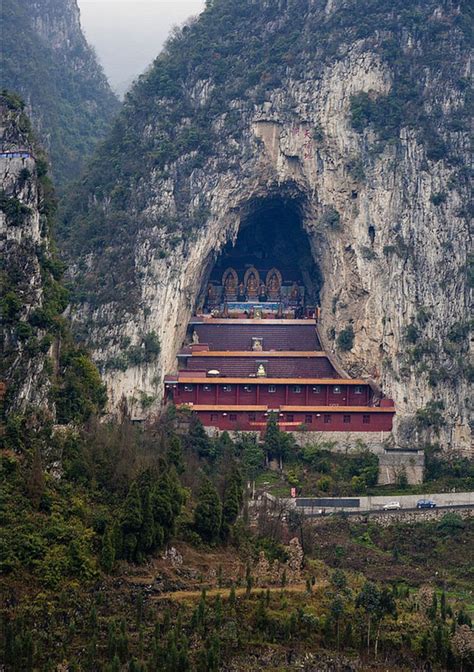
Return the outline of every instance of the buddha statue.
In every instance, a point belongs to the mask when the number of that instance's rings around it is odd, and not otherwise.
[[[266,377],[266,371],[264,366],[262,363],[258,365],[256,376],[261,378],[262,377]]]
[[[278,300],[280,297],[280,282],[278,277],[276,273],[272,273],[269,279],[268,284],[268,294],[271,300]]]
[[[258,287],[257,280],[254,273],[251,273],[248,278],[247,285],[247,295],[249,299],[256,299],[258,294]]]
[[[290,296],[290,300],[293,302],[298,302],[300,298],[300,291],[298,286],[296,282],[294,282],[291,289]]]
[[[238,301],[245,301],[246,297],[245,292],[245,287],[243,282],[240,282],[239,286],[238,287]]]
[[[233,274],[229,273],[225,278],[224,289],[226,298],[229,299],[235,298],[236,294],[237,286],[236,280]]]

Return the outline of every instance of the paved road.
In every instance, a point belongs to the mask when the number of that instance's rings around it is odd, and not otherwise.
[[[382,508],[367,510],[362,509],[358,510],[346,510],[342,509],[332,510],[326,510],[325,516],[344,513],[342,514],[349,516],[378,514],[382,513],[392,515],[410,512],[423,514],[429,511],[446,510],[454,510],[458,509],[469,510],[474,510],[474,504],[456,504],[454,505],[443,505],[430,509],[419,509],[415,507],[409,507],[396,510],[391,509],[387,510]],[[314,512],[304,512],[305,517],[315,517],[322,518],[322,514]]]

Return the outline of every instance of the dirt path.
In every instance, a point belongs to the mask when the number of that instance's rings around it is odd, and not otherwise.
[[[191,590],[189,591],[178,591],[165,593],[153,596],[152,601],[158,601],[167,600],[179,602],[184,602],[188,600],[192,601],[201,598],[202,590]],[[271,593],[278,593],[283,591],[287,593],[304,593],[306,590],[306,583],[289,584],[283,588],[281,586],[255,587],[252,589],[252,593],[266,592],[268,588]],[[206,597],[216,597],[219,593],[223,599],[228,599],[230,592],[228,587],[216,588],[206,589]],[[235,589],[236,596],[242,596],[246,595],[246,587],[239,587]],[[323,584],[318,582],[314,589],[320,588]]]

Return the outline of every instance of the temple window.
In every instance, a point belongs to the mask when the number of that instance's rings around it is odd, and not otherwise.
[[[341,386],[336,385],[335,387],[334,385],[332,390],[334,394],[341,394]]]
[[[363,394],[364,388],[361,386],[355,386],[355,394],[359,394],[357,395]]]
[[[312,422],[312,415],[308,414],[306,415],[305,416],[305,424],[311,424]]]
[[[268,388],[268,392],[271,393],[275,393],[276,391],[276,386],[274,385],[269,385]]]
[[[363,417],[363,424],[370,424],[370,415],[368,414],[364,414]]]
[[[222,388],[224,392],[231,392],[232,390],[232,386],[230,385],[223,385]]]
[[[210,418],[211,422],[216,422],[218,418],[217,414],[211,414]]]
[[[286,417],[287,422],[293,422],[294,420],[294,415],[292,414],[287,414]]]
[[[249,413],[248,416],[249,421],[255,421],[256,419],[256,414],[254,413]]]
[[[237,415],[232,413],[229,415],[229,419],[231,422],[235,422],[237,419]]]
[[[297,394],[301,393],[301,386],[297,385],[294,385],[292,389],[294,393],[298,393]]]
[[[253,392],[252,391],[252,386],[246,385],[243,386],[243,391],[247,393]]]
[[[331,415],[329,414],[325,414],[324,417],[324,424],[330,424],[331,422]]]
[[[319,394],[321,391],[321,386],[319,385],[317,385],[312,387],[312,392],[316,394]]]
[[[184,387],[184,391],[187,392],[192,392],[194,390],[194,386],[192,385],[185,385]]]
[[[211,391],[211,386],[209,385],[203,385],[202,389],[203,389],[204,392],[208,392]]]
[[[344,415],[343,418],[343,423],[348,424],[351,422],[351,416],[349,415]]]

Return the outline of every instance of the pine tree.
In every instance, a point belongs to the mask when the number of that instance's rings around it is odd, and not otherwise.
[[[156,539],[154,519],[151,502],[151,498],[149,488],[146,488],[143,499],[142,514],[142,523],[139,535],[138,552],[145,554],[151,552],[154,548]]]
[[[142,523],[142,508],[137,483],[133,481],[123,506],[122,515],[122,524],[124,552],[126,559],[134,562],[137,558],[139,536]]]
[[[35,509],[39,508],[45,489],[45,483],[40,450],[38,445],[34,450],[32,462],[27,484],[27,488],[28,496]]]
[[[220,594],[218,594],[215,601],[214,610],[215,624],[217,628],[220,628],[221,624],[222,624],[223,612],[222,600]]]
[[[433,592],[432,601],[431,605],[429,608],[427,613],[429,618],[434,621],[436,619],[437,615],[437,611],[438,605],[436,592]]]
[[[173,465],[179,475],[183,474],[185,469],[185,465],[182,445],[181,440],[177,435],[173,435],[170,440],[170,443],[167,452],[167,459],[169,464]]]
[[[287,434],[280,431],[277,421],[277,417],[275,413],[271,413],[267,422],[267,426],[264,439],[264,448],[267,456],[272,456],[278,459],[280,470],[283,470],[283,460],[294,443],[290,434]]]
[[[440,611],[441,619],[444,621],[442,622],[446,621],[447,610],[446,607],[446,595],[444,591],[443,591],[441,595],[440,606]]]
[[[242,462],[246,478],[252,483],[252,497],[254,497],[255,491],[255,480],[260,472],[263,470],[265,455],[263,450],[257,442],[255,435],[244,435],[240,440],[239,445],[242,451]]]
[[[239,496],[238,487],[235,481],[231,481],[225,493],[224,498],[222,514],[222,525],[221,534],[224,541],[228,538],[232,526],[235,522],[239,513]]]
[[[107,527],[103,536],[102,543],[102,547],[101,551],[100,562],[102,569],[107,573],[111,573],[113,570],[115,562],[115,549],[113,541],[113,532],[111,526]]]
[[[186,444],[189,448],[198,454],[202,458],[213,459],[215,456],[215,447],[206,432],[201,422],[197,416],[193,416],[190,421],[189,432],[185,438]]]
[[[229,597],[229,605],[231,609],[235,608],[236,604],[236,596],[235,587],[236,586],[232,585],[230,590]]]
[[[217,491],[209,479],[204,479],[198,494],[198,499],[194,514],[194,528],[199,535],[205,542],[214,543],[218,540],[220,532],[222,519],[222,505]]]

